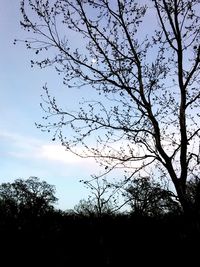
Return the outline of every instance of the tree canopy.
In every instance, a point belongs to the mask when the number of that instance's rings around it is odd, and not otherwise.
[[[11,183],[2,183],[0,186],[0,203],[1,207],[7,214],[12,216],[14,215],[18,215],[22,214],[24,216],[25,214],[29,215],[38,216],[44,214],[52,209],[53,207],[52,205],[58,200],[55,196],[55,187],[51,185],[44,181],[40,181],[38,177],[31,177],[25,180],[21,179],[17,179]]]
[[[200,37],[199,0],[157,0],[147,1],[117,0],[113,1],[103,0],[52,0],[21,0],[22,27],[29,32],[31,37],[25,40],[26,48],[34,50],[38,58],[30,62],[41,67],[55,66],[58,73],[62,75],[64,84],[68,87],[89,87],[97,92],[97,97],[82,103],[76,112],[70,112],[58,104],[55,98],[51,96],[45,84],[44,89],[46,94],[41,105],[46,113],[47,124],[42,123],[37,126],[48,131],[53,131],[53,140],[58,137],[64,146],[71,151],[84,157],[94,157],[105,169],[106,174],[117,168],[123,168],[126,172],[126,181],[138,176],[142,177],[153,170],[154,176],[170,178],[176,190],[180,203],[185,211],[189,211],[191,207],[191,201],[187,196],[187,180],[199,176],[200,152],[200,129],[199,125],[200,119],[199,107],[200,103],[199,80],[200,47],[199,42]],[[73,40],[74,35],[81,44],[79,47]],[[70,128],[74,132],[70,137],[66,132]],[[152,27],[148,26],[150,19]]]
[[[159,183],[154,181],[149,177],[145,177],[141,178],[135,179],[126,187],[125,191],[124,196],[129,204],[133,213],[135,214],[151,216],[156,216],[163,215],[169,213],[179,213],[181,209],[179,203],[178,203],[175,195],[170,191],[166,185],[164,186]]]

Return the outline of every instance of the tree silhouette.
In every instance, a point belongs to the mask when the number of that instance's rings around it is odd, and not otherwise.
[[[200,39],[199,0],[160,0],[146,1],[146,5],[130,0],[101,1],[87,0],[56,0],[52,1],[42,0],[21,0],[22,27],[32,35],[25,42],[28,49],[33,49],[39,56],[38,60],[30,62],[43,68],[54,65],[59,74],[63,75],[63,82],[69,87],[89,87],[98,93],[92,102],[84,101],[78,112],[71,112],[62,108],[50,94],[45,84],[44,88],[46,95],[42,107],[46,112],[48,124],[37,124],[40,129],[49,131],[53,130],[53,140],[58,137],[66,148],[83,157],[94,157],[99,163],[105,167],[105,174],[117,168],[124,168],[126,172],[126,180],[140,176],[151,167],[158,178],[162,175],[170,178],[174,185],[180,202],[185,212],[191,212],[191,200],[187,196],[187,181],[199,173],[199,139],[200,135],[199,120],[199,108],[200,98],[199,85]],[[70,38],[75,33],[82,46],[77,48]],[[70,127],[74,132],[73,137],[69,138],[65,132]],[[96,143],[91,144],[89,136],[95,136]],[[41,52],[50,55],[41,60]],[[75,149],[76,145],[83,146],[83,151]],[[149,17],[151,18],[151,28],[147,25]]]
[[[82,199],[79,202],[74,208],[75,212],[81,215],[102,217],[104,215],[111,215],[115,213],[118,209],[117,197],[116,196],[117,190],[114,188],[111,189],[111,185],[105,180],[107,179],[94,178],[96,179],[88,180],[89,181],[80,180],[80,182],[83,182],[86,187],[86,188],[90,189],[90,193],[87,200]]]
[[[193,208],[198,216],[200,213],[200,181],[199,177],[194,177],[194,178],[189,181],[188,180],[187,187],[187,195],[189,199],[191,199],[193,206]]]
[[[145,177],[143,178],[138,178],[133,181],[126,187],[125,191],[124,196],[128,201],[133,213],[136,214],[141,215],[156,216],[164,214],[171,212],[171,213],[175,213],[180,212],[180,207],[178,203],[174,194],[165,187],[161,186],[158,182],[153,181],[150,177]]]
[[[52,205],[58,200],[55,196],[55,190],[54,186],[50,185],[44,181],[40,181],[38,177],[31,177],[26,180],[20,179],[15,180],[13,183],[2,183],[0,186],[0,197],[1,209],[3,209],[6,214],[10,214],[12,216],[17,216],[21,214],[24,215],[38,216],[42,215],[51,210],[52,210],[53,206]]]

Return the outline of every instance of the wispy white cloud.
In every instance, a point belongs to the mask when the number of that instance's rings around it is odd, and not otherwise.
[[[2,141],[8,144],[16,147],[20,147],[26,149],[32,148],[37,146],[41,144],[42,140],[37,139],[30,136],[26,136],[18,133],[6,131],[2,131],[1,129],[0,135],[1,143]]]
[[[63,163],[77,164],[86,163],[88,159],[84,159],[77,156],[68,151],[67,152],[64,146],[53,144],[49,144],[47,145],[42,145],[40,149],[39,157],[42,158],[49,160],[62,162]],[[91,163],[91,160],[90,161]]]
[[[0,143],[3,142],[6,147],[5,153],[9,156],[16,158],[35,160],[43,160],[52,162],[57,163],[68,165],[68,164],[79,165],[87,167],[87,165],[95,164],[94,160],[90,159],[84,159],[75,155],[70,152],[66,150],[66,148],[58,144],[46,143],[42,140],[28,136],[25,136],[18,133],[12,133],[4,131],[0,133],[0,139],[1,139]]]
[[[57,197],[59,198],[59,208],[64,209],[69,208],[73,208],[75,204],[77,204],[80,199],[86,198],[88,193],[79,182],[80,179],[88,179],[91,173],[96,171],[95,163],[90,160],[82,159],[72,154],[59,144],[48,142],[39,138],[34,138],[25,134],[18,133],[0,130],[0,152],[1,160],[0,164],[1,168],[0,175],[0,183],[12,181],[18,178],[27,178],[30,176],[36,176],[47,181],[47,182],[56,186]]]

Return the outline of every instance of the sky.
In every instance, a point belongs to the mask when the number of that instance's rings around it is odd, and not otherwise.
[[[1,82],[0,89],[0,182],[11,182],[19,178],[26,179],[31,176],[36,176],[50,184],[55,185],[56,189],[56,195],[59,200],[56,207],[64,210],[73,208],[78,203],[80,199],[86,198],[90,192],[78,181],[81,179],[90,179],[90,175],[94,173],[97,167],[93,161],[79,158],[69,153],[58,142],[52,142],[52,136],[42,132],[35,127],[35,122],[42,122],[43,113],[40,107],[42,88],[47,81],[50,88],[59,90],[60,99],[63,98],[65,106],[77,106],[79,91],[67,92],[57,74],[53,68],[43,70],[35,68],[31,68],[30,60],[34,58],[33,54],[26,50],[22,44],[13,45],[14,39],[25,39],[28,35],[20,28],[20,18],[19,1],[15,0],[0,0],[0,34],[1,38],[0,47],[0,80]]]
[[[52,142],[52,135],[47,133],[42,132],[36,128],[35,123],[41,123],[44,114],[40,106],[41,101],[42,87],[47,83],[52,95],[56,94],[56,99],[69,109],[76,110],[79,102],[83,96],[85,99],[95,97],[90,90],[81,91],[78,89],[71,89],[64,86],[60,77],[53,68],[47,68],[42,70],[36,67],[32,68],[30,61],[35,58],[35,54],[29,50],[28,51],[22,43],[13,44],[15,39],[19,39],[26,40],[27,34],[20,26],[20,0],[0,0],[0,34],[1,38],[0,47],[0,119],[0,183],[5,182],[11,182],[19,178],[26,179],[32,176],[36,176],[50,184],[55,185],[56,189],[56,196],[59,200],[56,207],[65,210],[73,208],[82,199],[87,199],[89,192],[78,180],[86,180],[91,178],[91,175],[100,171],[95,163],[92,159],[81,159],[71,154],[62,147],[59,142]],[[150,32],[153,24],[147,23],[145,28]],[[76,36],[73,36],[74,44],[81,43]]]

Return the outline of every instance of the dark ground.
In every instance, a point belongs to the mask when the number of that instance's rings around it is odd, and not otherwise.
[[[199,245],[200,237],[199,224],[196,220],[179,215],[165,216],[161,218],[155,218],[121,215],[113,216],[105,216],[102,218],[90,218],[58,213],[53,213],[41,217],[1,218],[0,230],[1,242],[1,250],[0,250],[2,266],[53,266],[57,267],[66,266],[141,266],[180,266],[181,262],[186,266],[199,266],[200,247]]]

